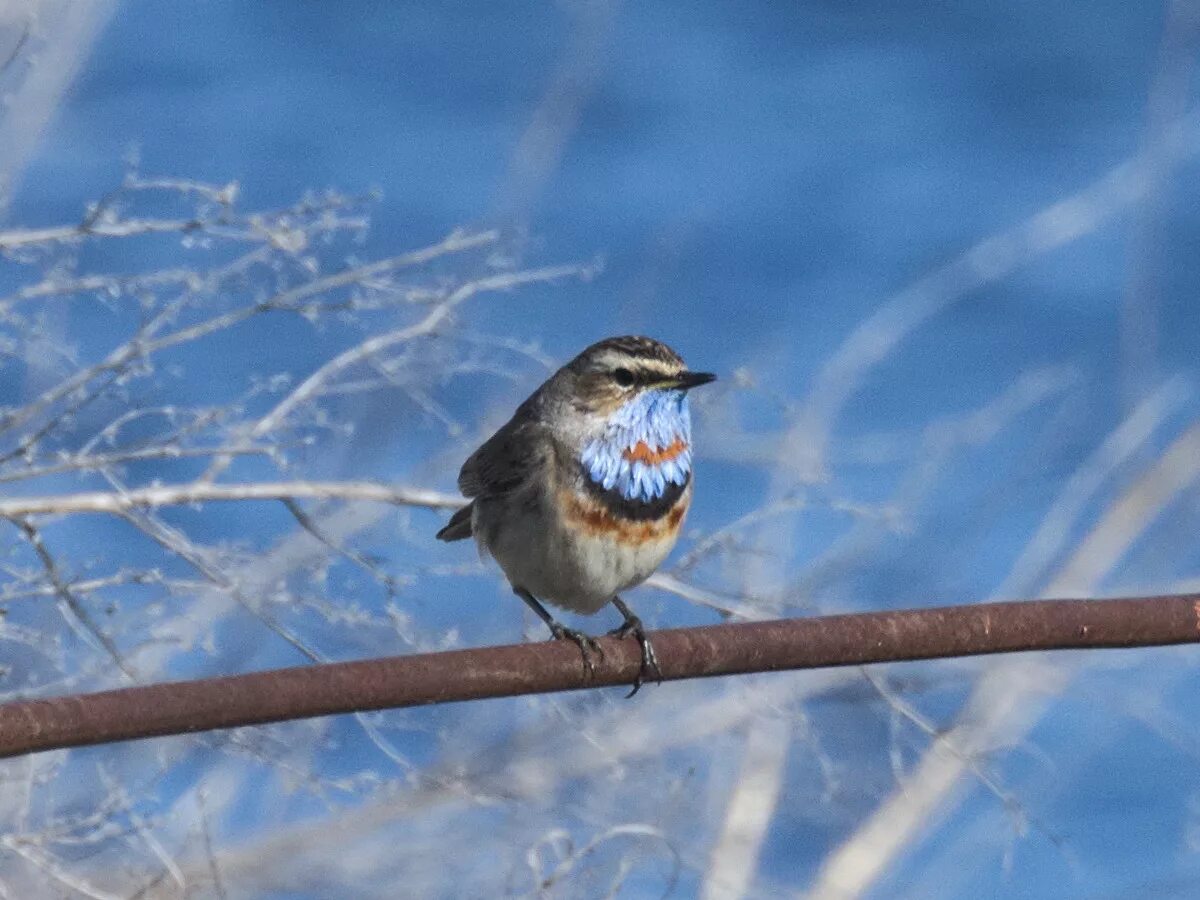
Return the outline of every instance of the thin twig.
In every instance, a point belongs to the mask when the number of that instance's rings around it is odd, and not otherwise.
[[[68,623],[85,641],[95,644],[109,655],[120,671],[132,680],[137,680],[137,673],[125,660],[114,642],[101,628],[80,600],[70,589],[68,581],[63,577],[57,564],[43,540],[40,532],[28,519],[17,517],[8,517],[21,530],[41,562],[60,602],[63,614]]]

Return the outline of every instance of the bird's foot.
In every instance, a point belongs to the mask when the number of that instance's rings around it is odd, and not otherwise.
[[[646,678],[652,676],[656,682],[661,684],[663,677],[653,646],[647,636],[641,620],[635,615],[629,614],[622,625],[608,633],[618,638],[624,638],[633,635],[638,642],[641,650],[641,665],[630,692],[625,699],[632,698],[640,689]]]
[[[603,649],[595,639],[583,632],[564,626],[557,622],[549,622],[553,640],[567,640],[573,642],[579,647],[583,661],[584,667],[589,677],[594,674],[595,668],[592,657],[593,653],[604,659]]]

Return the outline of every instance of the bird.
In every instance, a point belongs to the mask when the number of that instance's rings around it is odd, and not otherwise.
[[[642,622],[619,595],[647,579],[667,557],[677,541],[693,495],[693,455],[688,392],[717,379],[713,373],[690,371],[679,354],[662,342],[642,336],[618,336],[595,342],[555,372],[518,407],[512,417],[465,461],[458,476],[458,488],[468,501],[435,536],[445,542],[474,538],[482,555],[490,555],[499,565],[514,592],[547,625],[553,638],[578,644],[587,672],[595,672],[591,653],[604,654],[595,638],[559,623],[542,603],[589,616],[611,603],[625,619],[611,634],[620,638],[635,637],[641,650],[641,666],[629,696],[636,694],[647,676],[663,680],[656,655]]]

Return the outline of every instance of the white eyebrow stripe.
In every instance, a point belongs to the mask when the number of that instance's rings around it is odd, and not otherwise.
[[[681,365],[670,363],[657,358],[635,356],[625,353],[609,351],[599,358],[598,362],[601,367],[609,369],[624,368],[630,369],[636,375],[644,371],[652,376],[673,376],[684,370]]]

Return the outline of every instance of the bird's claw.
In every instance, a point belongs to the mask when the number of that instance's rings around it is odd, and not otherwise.
[[[641,620],[636,616],[629,616],[621,626],[612,630],[609,634],[620,639],[633,635],[638,642],[641,650],[641,664],[631,690],[626,699],[632,698],[640,689],[646,678],[652,675],[655,681],[662,684],[663,676],[653,646],[646,634]]]
[[[583,632],[555,623],[551,625],[552,639],[557,640],[567,640],[573,642],[579,647],[586,672],[589,677],[594,675],[595,669],[591,654],[595,652],[601,659],[605,658],[603,649],[595,639]]]

